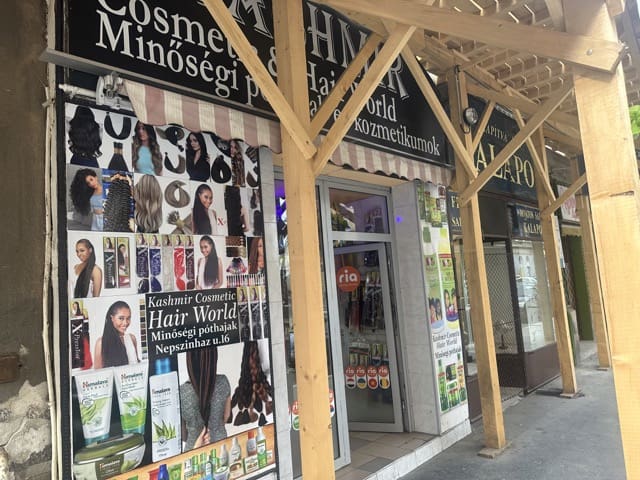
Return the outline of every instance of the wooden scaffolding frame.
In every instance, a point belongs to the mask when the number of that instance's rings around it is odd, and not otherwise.
[[[292,296],[296,337],[296,360],[303,476],[307,479],[334,479],[333,469],[326,467],[333,457],[327,388],[327,369],[315,192],[315,180],[396,57],[402,55],[455,151],[465,254],[471,296],[486,447],[498,451],[507,444],[502,414],[480,225],[478,192],[505,161],[526,142],[534,158],[538,198],[550,283],[563,390],[568,397],[578,392],[567,319],[552,213],[587,182],[590,197],[579,196],[582,226],[588,239],[587,259],[600,365],[613,368],[628,479],[640,479],[640,410],[633,405],[640,394],[640,331],[631,320],[640,309],[640,277],[630,265],[640,265],[640,210],[638,172],[627,109],[632,95],[640,96],[637,85],[625,80],[623,71],[635,71],[635,60],[618,39],[613,18],[624,14],[625,0],[363,0],[323,0],[373,32],[313,119],[309,113],[301,0],[273,0],[278,79],[275,83],[221,0],[203,1],[279,118],[282,128],[283,164],[287,197]],[[459,114],[466,105],[467,92],[488,100],[490,111],[497,102],[512,110],[521,129],[486,169],[477,174],[472,157],[480,139],[461,131]],[[572,156],[583,152],[586,173],[575,181],[566,194],[556,199],[550,187],[545,145],[559,145]],[[418,62],[451,82],[455,75],[462,92],[460,105],[452,94],[451,119],[442,109]],[[382,47],[326,136],[317,145],[313,143],[334,109],[379,43]],[[632,35],[628,21],[623,23],[625,35]]]

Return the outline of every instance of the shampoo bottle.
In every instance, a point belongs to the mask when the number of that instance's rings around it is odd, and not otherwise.
[[[232,446],[230,450],[230,454],[229,463],[231,464],[240,460],[241,456],[241,448],[238,442],[238,438],[234,437],[232,442]]]
[[[256,438],[257,457],[258,461],[258,467],[261,468],[267,466],[267,451],[266,438],[263,431],[262,427],[258,427],[258,432]]]
[[[257,452],[257,447],[256,442],[255,435],[253,431],[249,431],[248,433],[248,437],[246,445],[247,455],[247,456],[251,456],[256,454]]]
[[[157,480],[169,480],[169,475],[168,471],[167,466],[166,464],[162,464],[159,466],[158,477],[157,475]]]
[[[218,468],[223,467],[228,467],[229,461],[229,457],[226,448],[225,444],[220,445],[220,450],[218,458]]]
[[[165,458],[181,454],[181,423],[178,378],[177,372],[171,371],[169,358],[156,359],[155,366],[155,374],[149,377],[152,438],[152,461],[156,462]]]

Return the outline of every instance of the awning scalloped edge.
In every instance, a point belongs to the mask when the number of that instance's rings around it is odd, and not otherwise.
[[[125,80],[126,91],[136,116],[141,122],[154,125],[178,124],[192,131],[202,131],[213,132],[224,140],[239,139],[254,147],[267,147],[275,153],[281,153],[280,124],[276,121],[254,115],[225,106],[211,103],[130,80]],[[331,158],[332,163],[339,166],[347,165],[356,170],[364,170],[371,173],[381,172],[385,174],[411,180],[417,179],[434,183],[448,185],[453,177],[450,169],[427,163],[408,159],[382,151],[343,141]]]

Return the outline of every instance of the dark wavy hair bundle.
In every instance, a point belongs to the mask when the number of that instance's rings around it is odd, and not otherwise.
[[[232,422],[236,426],[258,421],[260,426],[266,424],[265,415],[271,414],[273,410],[273,389],[261,366],[259,350],[257,341],[249,341],[244,343],[243,358],[242,358],[240,379],[231,399],[231,408],[237,406],[239,410]],[[232,420],[231,415],[227,420],[229,424]]]
[[[102,154],[100,150],[102,143],[99,125],[95,120],[94,114],[90,108],[83,106],[77,106],[74,116],[69,122],[68,145],[71,152],[82,157],[95,158]]]
[[[131,214],[132,198],[131,186],[126,180],[116,179],[110,184],[108,194],[104,206],[104,231],[123,232],[127,232],[132,231],[130,223]]]

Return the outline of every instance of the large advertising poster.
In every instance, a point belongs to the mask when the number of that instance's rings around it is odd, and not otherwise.
[[[447,191],[445,186],[428,183],[417,183],[418,209],[422,234],[426,294],[428,301],[427,319],[430,327],[433,357],[435,361],[442,429],[445,430],[448,413],[467,402],[467,397],[462,350],[461,334],[458,315],[457,294],[447,217]],[[451,419],[452,425],[457,423]]]
[[[67,410],[62,412],[68,423],[70,462],[65,477],[79,480],[126,479],[239,479],[256,477],[275,469],[275,438],[270,350],[269,314],[265,276],[263,221],[258,150],[239,141],[219,139],[214,133],[192,132],[176,125],[158,126],[143,125],[131,116],[68,103],[65,107],[67,258],[60,259],[68,280],[61,350],[68,360],[68,375],[63,375],[63,395],[68,395]]]

